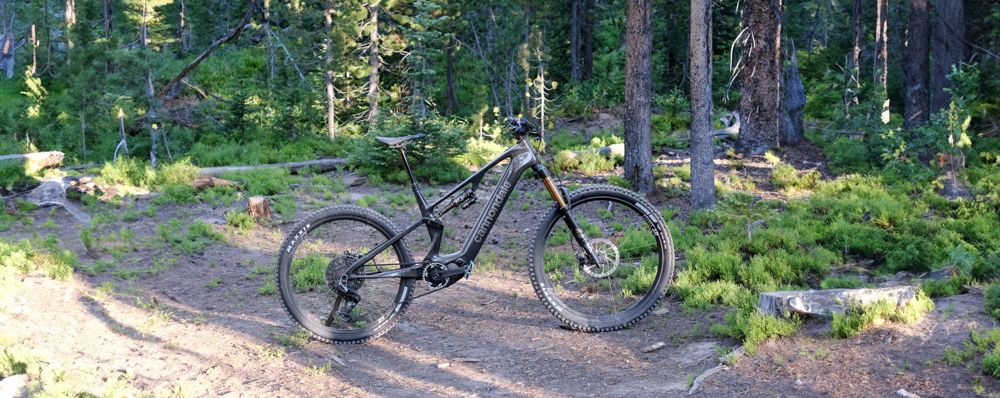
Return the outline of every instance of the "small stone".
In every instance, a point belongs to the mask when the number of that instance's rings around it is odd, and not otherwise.
[[[920,396],[909,392],[904,389],[900,388],[902,389],[897,390],[896,393],[898,396],[906,398],[920,398]]]
[[[642,348],[641,352],[647,353],[658,350],[666,346],[666,344],[665,343],[661,341],[646,347]]]
[[[24,398],[28,397],[28,376],[25,374],[21,374],[12,376],[0,380],[0,397]]]
[[[444,369],[449,367],[450,365],[450,363],[446,362],[442,363],[439,363],[435,366],[439,369]]]
[[[651,313],[654,315],[663,315],[669,313],[669,309],[667,308],[660,308],[655,310]]]

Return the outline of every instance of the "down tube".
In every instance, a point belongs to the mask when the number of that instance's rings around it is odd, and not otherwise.
[[[538,162],[529,147],[524,152],[513,157],[511,163],[506,169],[476,225],[467,239],[463,249],[459,252],[461,257],[465,259],[467,263],[473,260],[477,255],[490,233],[512,192],[525,170]]]

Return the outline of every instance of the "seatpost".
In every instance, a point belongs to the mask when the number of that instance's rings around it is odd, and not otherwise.
[[[399,149],[405,166],[409,177],[411,181],[411,186],[416,198],[417,203],[423,217],[429,216],[429,212],[427,208],[427,203],[418,186],[417,181],[413,173],[404,149],[401,146]]]

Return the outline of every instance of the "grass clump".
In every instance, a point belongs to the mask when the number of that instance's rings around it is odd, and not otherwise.
[[[227,224],[239,230],[244,231],[251,229],[255,223],[254,219],[247,212],[239,211],[231,211],[226,214],[226,218]]]
[[[214,231],[211,226],[201,221],[196,221],[184,228],[181,221],[177,219],[172,219],[165,223],[157,226],[157,230],[162,239],[173,248],[187,255],[196,254],[203,254],[208,245],[213,241],[225,241],[224,236],[220,233]]]
[[[309,254],[293,260],[291,270],[292,281],[295,288],[300,291],[306,291],[314,287],[319,286],[325,283],[325,275],[326,269],[331,260],[320,254]]]
[[[0,281],[19,273],[24,274],[40,271],[55,280],[66,280],[79,265],[79,261],[73,252],[56,247],[57,241],[42,242],[38,245],[26,239],[16,243],[11,243],[4,239],[0,239]]]
[[[850,305],[844,314],[834,313],[833,318],[831,332],[834,337],[843,338],[855,337],[871,325],[883,321],[906,323],[911,323],[923,318],[923,316],[934,308],[933,302],[922,291],[918,291],[916,297],[902,306],[898,306],[890,301],[879,301],[865,305]]]
[[[798,171],[792,166],[787,164],[779,163],[773,169],[771,173],[770,181],[776,188],[785,190],[796,189],[813,189],[819,181],[821,176],[819,172],[815,170],[810,170],[805,172],[800,175]]]
[[[952,296],[964,293],[965,289],[964,286],[968,279],[962,276],[957,276],[939,280],[929,280],[923,283],[920,289],[931,298],[946,297]]]

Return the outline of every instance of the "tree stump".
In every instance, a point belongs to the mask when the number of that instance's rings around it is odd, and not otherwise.
[[[269,204],[269,199],[266,197],[260,196],[257,196],[249,198],[248,207],[249,214],[258,222],[263,219],[268,221],[271,217],[271,210]]]

